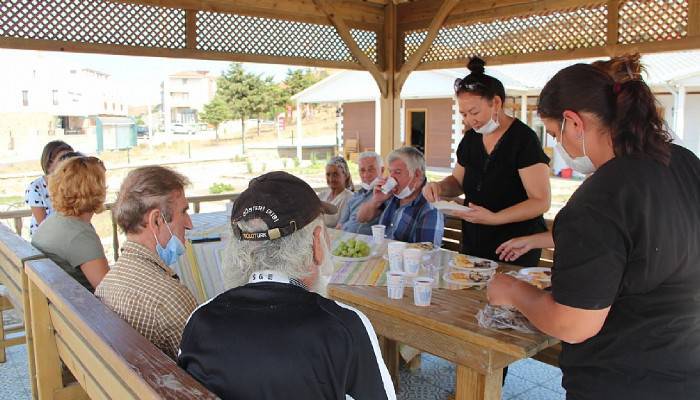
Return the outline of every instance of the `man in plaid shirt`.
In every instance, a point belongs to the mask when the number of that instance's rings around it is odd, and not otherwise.
[[[440,247],[444,230],[444,217],[436,208],[426,201],[422,194],[422,187],[426,184],[425,169],[425,160],[423,154],[414,147],[407,146],[395,150],[389,154],[388,159],[390,178],[380,180],[371,199],[362,205],[358,214],[358,221],[363,222],[369,221],[379,216],[379,224],[386,225],[386,233],[388,238],[411,243],[420,242],[431,242],[436,248]],[[392,177],[396,182],[396,186],[386,194],[381,190]]]
[[[171,358],[175,359],[185,324],[197,305],[193,296],[169,267],[184,251],[185,229],[192,229],[192,222],[187,212],[188,204],[184,194],[184,187],[189,183],[187,178],[176,172],[160,166],[149,166],[136,169],[129,173],[121,186],[115,209],[118,224],[128,237],[117,263],[105,276],[94,292],[100,300]]]

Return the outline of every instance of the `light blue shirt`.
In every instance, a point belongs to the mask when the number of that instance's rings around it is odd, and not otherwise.
[[[360,206],[371,198],[373,192],[361,188],[354,193],[352,197],[348,200],[347,204],[341,215],[339,222],[342,226],[342,231],[371,235],[371,226],[377,224],[378,216],[366,223],[362,223],[358,221],[357,216]]]

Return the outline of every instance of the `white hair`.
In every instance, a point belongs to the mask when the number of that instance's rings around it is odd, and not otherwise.
[[[381,156],[377,153],[373,151],[367,151],[360,153],[358,157],[358,164],[361,159],[369,158],[373,158],[375,159],[377,164],[377,168],[381,168],[383,165],[383,160]]]
[[[422,171],[422,176],[425,176],[425,159],[423,153],[414,147],[409,146],[405,146],[394,150],[387,156],[387,161],[389,164],[396,160],[402,160],[406,165],[409,171],[411,177],[415,176],[415,172],[418,170]]]
[[[253,271],[268,270],[277,271],[287,274],[290,278],[303,279],[311,276],[314,271],[310,268],[314,265],[313,254],[313,233],[316,227],[324,227],[323,218],[320,216],[313,221],[294,233],[274,240],[258,241],[252,241],[240,240],[233,236],[224,251],[222,267],[225,288],[228,289],[246,284]],[[253,219],[248,221],[237,221],[238,226],[245,232],[263,232],[270,229],[262,219]]]

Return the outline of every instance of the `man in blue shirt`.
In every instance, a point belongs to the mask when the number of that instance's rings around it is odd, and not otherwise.
[[[358,212],[358,220],[362,222],[368,222],[378,217],[378,223],[386,226],[386,233],[388,238],[411,243],[420,242],[431,242],[436,247],[440,247],[444,230],[444,216],[422,196],[422,187],[426,184],[425,171],[425,160],[423,154],[413,147],[407,146],[394,150],[387,158],[390,176],[397,182],[396,186],[386,194],[380,191],[388,179],[380,179],[373,192],[372,197],[361,206]]]
[[[378,223],[378,216],[369,221],[364,223],[358,221],[357,216],[360,206],[372,197],[374,187],[382,176],[384,172],[383,161],[380,155],[372,151],[368,151],[360,154],[358,160],[360,179],[361,177],[361,188],[354,193],[344,209],[340,217],[337,228],[350,232],[371,235],[371,226]]]

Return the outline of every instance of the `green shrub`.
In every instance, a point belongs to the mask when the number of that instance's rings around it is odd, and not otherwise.
[[[235,188],[231,185],[229,184],[216,182],[212,184],[209,188],[209,193],[212,194],[219,194],[229,192],[234,192]]]

